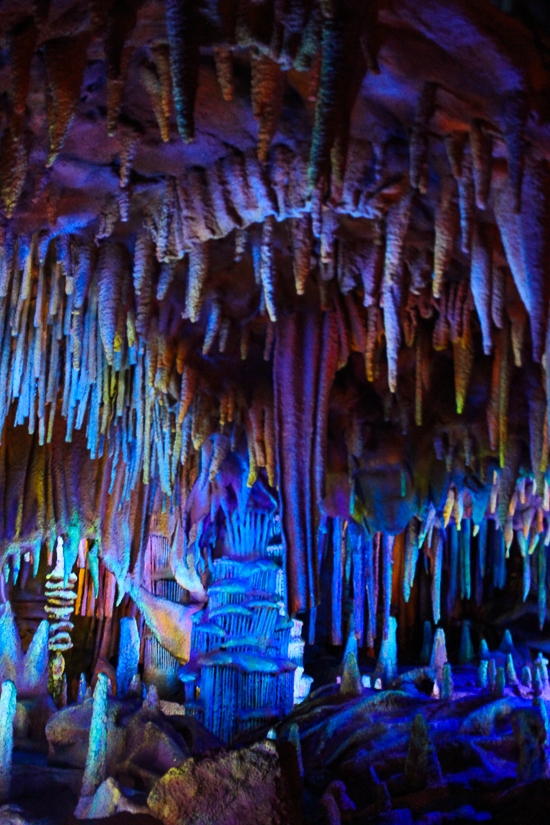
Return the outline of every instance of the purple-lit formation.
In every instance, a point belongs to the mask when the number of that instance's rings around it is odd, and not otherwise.
[[[108,817],[167,825],[342,825],[546,822],[550,816],[550,638],[547,633],[550,518],[550,11],[538,0],[24,0],[3,0],[0,17],[0,824],[64,823]]]

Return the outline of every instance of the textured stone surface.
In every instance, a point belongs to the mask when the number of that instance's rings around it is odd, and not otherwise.
[[[245,749],[219,753],[215,756],[189,759],[181,767],[170,770],[155,786],[148,797],[148,804],[152,813],[166,825],[200,825],[207,823],[225,825],[299,825],[297,799],[293,798],[292,787],[275,745],[270,740]]]

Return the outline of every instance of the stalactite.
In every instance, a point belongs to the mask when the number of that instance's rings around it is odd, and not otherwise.
[[[523,543],[518,534],[518,543],[519,543],[523,558],[523,587],[522,596],[524,603],[528,597],[531,586],[531,560],[529,555],[522,546]]]
[[[528,155],[525,164],[522,192],[523,206],[518,217],[521,252],[527,280],[526,284],[529,301],[525,306],[529,314],[533,349],[533,359],[539,363],[544,351],[547,320],[547,314],[545,308],[550,296],[550,291],[546,277],[550,260],[550,246],[548,238],[548,228],[550,224],[550,203],[548,197],[550,178],[550,168],[546,160],[537,160]]]
[[[108,364],[113,364],[115,352],[121,351],[122,343],[117,332],[117,316],[120,309],[123,287],[123,283],[129,276],[129,264],[126,249],[122,244],[104,242],[100,247],[97,268],[98,294],[98,320],[100,332]]]
[[[153,240],[149,232],[145,229],[137,237],[134,259],[133,279],[137,305],[136,320],[136,329],[140,336],[147,333],[153,293],[153,281],[155,269],[155,250]]]
[[[75,37],[71,36],[55,38],[46,42],[44,46],[45,65],[51,99],[49,128],[50,144],[46,165],[51,167],[63,145],[68,129],[75,114],[80,98],[80,92],[87,59],[87,48],[89,36],[86,32]]]
[[[419,554],[419,546],[417,521],[414,517],[409,523],[407,530],[406,543],[406,552],[405,567],[403,579],[403,593],[405,601],[409,602],[410,594],[413,585]]]
[[[374,642],[376,637],[376,612],[374,592],[374,556],[373,539],[368,536],[365,540],[365,548],[364,552],[365,562],[365,578],[368,612],[367,635],[367,645],[371,650],[374,646]]]
[[[496,449],[499,444],[500,465],[504,467],[504,455],[506,447],[509,374],[508,333],[505,327],[496,338],[495,354],[493,364],[491,395],[487,410],[488,426],[491,448]]]
[[[465,337],[457,340],[453,343],[455,388],[457,413],[462,414],[470,381],[472,369],[474,361],[474,349],[471,334],[467,334]]]
[[[492,283],[491,306],[491,315],[493,322],[498,329],[502,328],[504,323],[503,318],[503,312],[505,288],[505,282],[506,274],[504,268],[496,266],[492,267]]]
[[[523,177],[525,145],[525,137],[524,132],[529,110],[528,98],[523,90],[519,90],[509,93],[503,102],[501,114],[508,157],[508,174],[513,203],[514,212],[520,212],[522,183]]]
[[[443,558],[443,531],[437,530],[432,540],[432,548],[434,548],[431,588],[431,593],[432,607],[434,623],[436,624],[440,621],[441,587],[441,581]]]
[[[428,144],[428,132],[429,122],[435,109],[436,84],[428,81],[424,83],[416,108],[414,124],[410,140],[410,176],[411,186],[424,192],[426,187],[426,172],[424,168],[427,164]]]
[[[537,572],[538,598],[537,602],[539,626],[541,632],[543,629],[546,617],[547,591],[546,583],[547,575],[547,548],[543,541],[539,541],[538,548],[538,567]]]
[[[274,216],[269,216],[263,221],[260,251],[260,275],[266,307],[271,321],[275,322],[277,318],[275,303],[275,294],[273,248],[275,221]]]
[[[433,294],[437,298],[441,297],[445,274],[451,262],[455,240],[458,234],[460,223],[460,216],[456,196],[456,183],[453,177],[448,175],[443,177],[441,184],[441,200],[436,212],[435,225]]]
[[[30,72],[38,31],[34,21],[31,16],[26,16],[14,26],[9,35],[8,41],[10,57],[9,63],[10,69],[10,78],[9,97],[11,106],[17,115],[24,115],[30,83]]]
[[[467,136],[465,132],[453,132],[445,136],[445,148],[448,160],[454,177],[457,181],[462,175],[462,165],[465,145]]]
[[[531,465],[537,487],[544,496],[543,462],[544,448],[544,431],[547,420],[546,411],[546,401],[544,393],[537,376],[530,374],[527,389],[527,398],[529,410],[529,436]]]
[[[143,63],[140,68],[140,76],[144,86],[150,96],[159,129],[163,142],[168,142],[170,138],[170,113],[171,87],[169,53],[168,47],[164,44],[157,44],[152,50],[154,65]]]
[[[193,245],[189,253],[189,273],[185,309],[186,314],[194,324],[197,321],[202,307],[204,284],[208,273],[209,263],[209,257],[207,243]]]
[[[326,462],[328,417],[330,393],[337,367],[338,347],[337,321],[334,313],[325,313],[323,321],[321,360],[321,369],[319,379],[319,385],[314,452],[315,458],[314,462],[315,474],[315,490],[318,506],[323,507]]]
[[[195,8],[192,0],[166,0],[166,24],[170,49],[170,62],[173,93],[178,129],[183,140],[187,143],[194,139],[194,110],[198,81],[199,43],[197,36],[197,27],[195,19]]]
[[[219,332],[222,318],[221,314],[222,308],[219,299],[213,299],[211,305],[210,311],[208,319],[208,323],[202,350],[204,355],[209,353]]]
[[[514,208],[509,187],[503,187],[494,198],[494,211],[508,262],[512,273],[514,282],[520,297],[531,319],[532,329],[535,333],[534,342],[536,346],[534,354],[540,353],[540,336],[544,334],[544,327],[545,319],[541,316],[539,295],[531,291],[531,286],[522,249],[522,242],[518,217],[514,213]]]
[[[363,303],[364,307],[370,307],[376,304],[377,299],[383,272],[384,254],[384,243],[375,237],[373,244],[369,244],[366,254],[361,256],[359,262],[360,266],[361,278],[364,292]]]
[[[492,270],[492,252],[488,242],[487,229],[478,223],[474,231],[472,247],[471,276],[470,283],[475,306],[479,317],[482,333],[484,354],[489,355],[492,349],[491,326],[491,292]]]
[[[427,359],[424,335],[420,329],[419,330],[416,338],[415,369],[415,422],[416,426],[422,426],[423,414],[423,375]]]
[[[460,556],[460,569],[461,599],[470,599],[471,595],[471,521],[465,518],[462,522],[459,538]]]
[[[138,149],[140,136],[136,130],[127,126],[119,126],[118,132],[120,147],[119,187],[126,190],[130,182],[133,162]]]
[[[331,643],[337,645],[342,644],[342,623],[344,562],[345,546],[345,527],[340,518],[333,519],[332,543],[333,557],[331,591]]]
[[[275,421],[272,396],[268,395],[264,400],[264,429],[263,438],[265,446],[266,458],[266,467],[268,478],[268,482],[271,487],[275,487],[277,482],[276,440],[275,425]]]
[[[225,47],[219,46],[214,46],[214,55],[217,79],[221,90],[223,99],[227,102],[233,101],[234,89],[233,64],[231,51]]]
[[[282,109],[285,86],[285,78],[279,64],[266,55],[252,55],[251,62],[251,83],[252,111],[254,116],[259,122],[259,126],[257,147],[258,159],[262,164],[268,160],[269,147],[276,130]]]
[[[316,186],[327,167],[336,129],[336,115],[341,79],[341,74],[345,57],[345,45],[344,28],[339,15],[335,14],[335,2],[326,2],[322,8],[323,17],[320,77],[315,112],[315,118],[308,173],[310,187]]]
[[[28,150],[24,136],[19,134],[19,124],[14,120],[4,131],[0,145],[0,193],[6,217],[11,218],[14,212],[23,189],[28,167]]]
[[[491,184],[492,168],[492,137],[486,126],[482,122],[475,120],[471,126],[469,145],[473,163],[473,170],[475,187],[476,203],[478,209],[486,209]]]
[[[317,403],[316,379],[320,349],[320,319],[316,313],[295,313],[278,319],[273,365],[275,408],[280,495],[283,527],[287,544],[291,549],[287,571],[289,613],[308,608],[315,602],[317,570],[316,545],[313,524],[314,493],[312,489],[314,450],[313,435]]]
[[[382,288],[384,307],[384,327],[385,331],[388,361],[388,381],[391,393],[397,390],[397,364],[398,350],[401,338],[398,311],[401,299],[402,277],[402,265],[403,249],[412,209],[413,193],[411,192],[402,198],[400,202],[389,211],[386,226],[386,250]]]
[[[475,212],[475,192],[471,154],[466,150],[462,159],[462,163],[461,174],[457,181],[458,187],[461,234],[461,245],[462,251],[466,254],[470,254],[474,224]]]
[[[302,217],[290,219],[291,234],[293,249],[293,263],[296,291],[298,295],[303,295],[304,293],[311,266],[312,244],[311,217],[309,213],[305,213]]]
[[[388,639],[388,635],[390,631],[390,617],[392,588],[393,566],[393,553],[395,537],[388,534],[384,534],[383,539],[383,588],[384,610],[383,639]]]

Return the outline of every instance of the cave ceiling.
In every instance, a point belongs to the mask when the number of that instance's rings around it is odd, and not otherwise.
[[[163,509],[178,508],[187,532],[234,510],[244,499],[260,511],[280,509],[289,558],[290,609],[301,610],[315,601],[316,537],[320,516],[361,522],[369,531],[401,532],[414,517],[419,525],[492,517],[510,545],[515,532],[524,553],[549,529],[547,326],[549,287],[550,36],[544,9],[531,2],[515,17],[484,0],[346,2],[342,0],[267,0],[98,2],[5,2],[0,5],[0,233],[0,377],[2,544],[4,554],[63,534],[73,561],[80,537],[101,535],[106,561],[123,590],[143,529],[143,503],[161,497]]]

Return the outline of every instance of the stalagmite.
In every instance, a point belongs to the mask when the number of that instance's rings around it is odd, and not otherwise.
[[[105,673],[98,673],[96,685],[93,696],[93,708],[90,729],[88,749],[79,803],[75,812],[76,818],[86,818],[88,805],[94,794],[106,777],[107,729],[107,714],[108,700],[107,691],[108,679]]]
[[[347,697],[361,696],[363,690],[361,675],[358,666],[355,652],[351,651],[345,656],[344,667],[340,687],[340,693]]]
[[[443,667],[441,690],[441,699],[444,701],[450,701],[453,697],[453,682],[451,665],[447,662]]]
[[[470,622],[466,619],[462,625],[460,648],[459,655],[459,664],[466,664],[472,660],[475,655],[471,639],[470,628]]]
[[[507,686],[512,686],[516,685],[518,681],[517,678],[513,658],[511,653],[506,653],[505,674],[505,680]]]
[[[497,670],[494,683],[493,692],[496,697],[500,698],[504,696],[505,680],[505,671],[503,667],[498,667]]]
[[[525,687],[531,688],[532,683],[531,676],[531,668],[527,666],[522,667],[521,683]]]
[[[499,647],[499,652],[506,654],[512,654],[514,651],[514,646],[512,636],[510,630],[506,629]]]
[[[477,677],[476,682],[476,686],[482,689],[487,689],[489,684],[488,675],[488,661],[484,659],[480,663],[478,667]]]
[[[490,658],[488,661],[488,686],[491,691],[494,691],[496,676],[496,664],[494,659]]]
[[[484,660],[488,660],[490,657],[490,651],[486,641],[483,637],[480,641],[479,654],[480,659]]]
[[[438,682],[441,682],[444,664],[448,661],[447,656],[445,635],[443,628],[437,628],[435,634],[431,657],[430,662],[430,666],[436,670]]]

